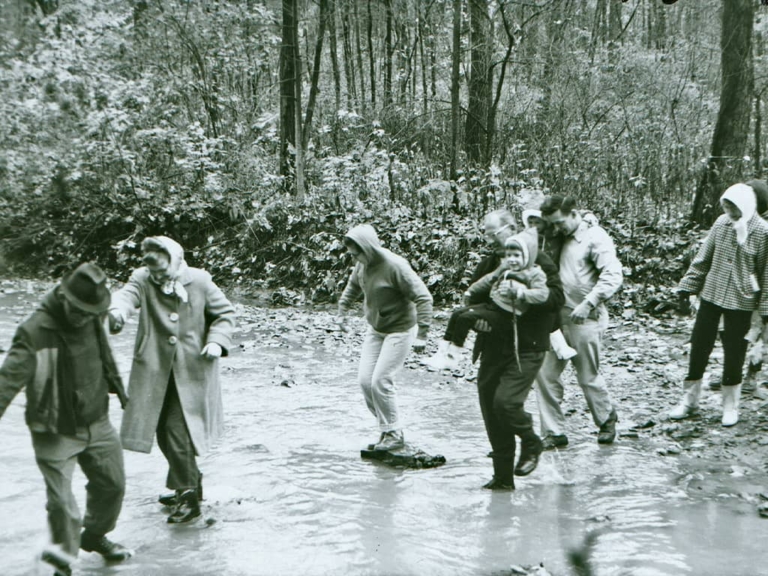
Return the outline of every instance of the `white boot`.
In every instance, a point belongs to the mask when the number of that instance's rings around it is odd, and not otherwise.
[[[437,352],[431,357],[421,362],[421,364],[439,371],[445,369],[455,369],[458,365],[458,358],[459,354],[462,349],[456,346],[448,340],[441,340],[439,344]]]
[[[679,420],[687,418],[694,415],[698,412],[698,402],[701,392],[702,380],[685,380],[683,383],[684,392],[681,402],[673,409],[669,413],[670,419]]]
[[[735,425],[738,421],[738,410],[742,385],[740,384],[733,386],[722,386],[723,407],[722,424],[725,427],[729,427]]]
[[[561,360],[569,360],[577,355],[577,351],[569,346],[561,330],[558,329],[554,332],[550,333],[550,344],[556,356]]]

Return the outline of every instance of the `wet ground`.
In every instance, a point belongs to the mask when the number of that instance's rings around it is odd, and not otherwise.
[[[199,463],[205,474],[204,520],[191,526],[168,526],[156,496],[164,490],[166,466],[157,448],[149,455],[125,452],[128,486],[122,516],[113,538],[135,549],[137,555],[122,565],[106,566],[97,555],[81,553],[76,575],[195,575],[442,575],[575,574],[567,558],[572,550],[589,555],[595,575],[767,575],[768,522],[756,512],[768,480],[765,467],[766,408],[764,400],[745,401],[743,422],[731,430],[719,427],[719,394],[706,392],[702,417],[690,423],[670,424],[661,414],[672,405],[686,359],[679,322],[615,320],[607,343],[605,369],[620,412],[620,437],[613,446],[600,446],[578,387],[569,385],[567,396],[570,447],[555,453],[546,453],[534,475],[518,480],[514,493],[492,493],[480,488],[492,471],[473,378],[475,372],[466,359],[459,375],[428,373],[413,357],[400,377],[401,409],[407,420],[406,439],[427,452],[446,456],[446,465],[430,470],[396,470],[360,458],[360,449],[379,436],[354,381],[363,321],[353,322],[351,334],[341,333],[328,312],[242,306],[239,347],[221,363],[228,429],[222,443]],[[3,575],[33,574],[34,556],[45,543],[44,489],[24,423],[22,393],[0,421],[0,546]],[[16,325],[42,296],[37,287],[8,283],[0,300],[0,345],[7,348]],[[112,342],[122,371],[128,375],[134,323]],[[85,481],[78,471],[74,488],[83,507]],[[119,426],[121,413],[114,399],[110,410],[114,425]],[[441,326],[430,335],[430,346],[440,338]],[[536,414],[533,399],[527,409]]]

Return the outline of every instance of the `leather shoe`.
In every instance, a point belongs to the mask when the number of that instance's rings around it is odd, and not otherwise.
[[[611,413],[606,421],[601,426],[598,435],[597,442],[600,444],[610,444],[614,442],[616,435],[616,424],[618,420],[618,417],[614,409]]]
[[[98,553],[106,560],[112,562],[121,562],[131,557],[133,552],[120,544],[113,542],[103,535],[100,536],[93,534],[86,529],[82,532],[80,540],[80,548],[85,551]]]
[[[542,440],[542,450],[545,451],[552,450],[558,448],[563,448],[568,446],[568,439],[566,435],[546,435]]]
[[[177,506],[179,502],[179,498],[183,491],[184,490],[176,490],[175,492],[159,496],[158,502],[164,506],[171,507]],[[203,486],[202,482],[203,478],[203,474],[201,471],[198,478],[197,495],[198,501],[204,500],[203,495]]]
[[[491,490],[500,491],[509,491],[515,489],[514,481],[513,479],[507,480],[502,480],[495,476],[491,480],[482,486],[483,488]]]
[[[533,435],[529,438],[525,438],[522,442],[521,452],[514,474],[518,476],[526,476],[530,474],[536,469],[542,449],[542,442],[537,436]]]
[[[196,490],[188,490],[179,495],[179,501],[175,509],[167,518],[167,523],[172,524],[177,524],[186,523],[201,517],[201,511]]]

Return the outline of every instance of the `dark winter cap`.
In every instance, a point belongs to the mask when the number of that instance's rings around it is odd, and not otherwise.
[[[94,314],[100,314],[106,312],[110,303],[110,293],[107,287],[107,279],[105,273],[96,265],[92,263],[83,263],[63,279],[60,286],[62,292],[70,303],[81,310]]]
[[[756,210],[758,214],[762,214],[768,210],[768,184],[762,180],[753,179],[745,183],[754,190],[756,198]]]

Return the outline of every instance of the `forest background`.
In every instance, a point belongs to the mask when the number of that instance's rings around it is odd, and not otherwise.
[[[479,221],[490,208],[536,208],[546,193],[573,194],[613,234],[627,282],[615,304],[631,317],[636,311],[663,313],[673,306],[672,290],[717,211],[717,199],[728,184],[764,175],[762,100],[767,88],[765,34],[768,9],[755,0],[0,0],[0,250],[3,268],[14,274],[57,275],[81,260],[94,259],[122,280],[138,262],[138,244],[146,235],[167,234],[186,246],[189,264],[206,268],[223,284],[249,292],[267,290],[275,304],[333,300],[345,283],[350,264],[340,239],[353,224],[373,223],[387,247],[408,258],[438,300],[450,305],[461,294],[484,247]]]

